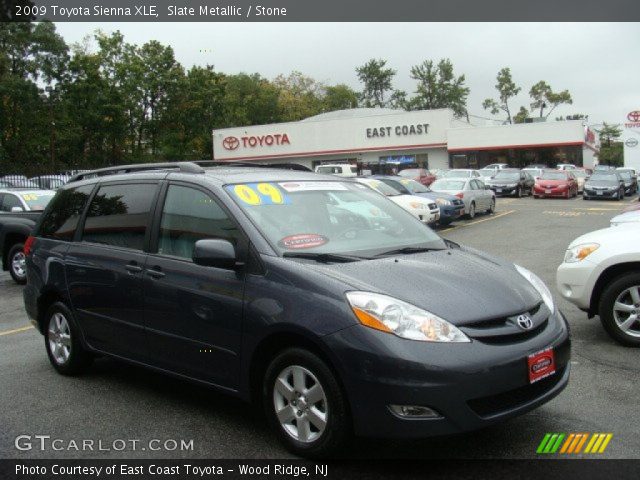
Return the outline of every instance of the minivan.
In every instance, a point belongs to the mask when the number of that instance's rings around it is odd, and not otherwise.
[[[260,406],[277,437],[294,453],[311,458],[339,452],[353,435],[389,438],[416,438],[476,430],[536,408],[560,393],[570,380],[570,340],[567,323],[545,284],[528,269],[444,239],[385,196],[356,181],[307,172],[234,166],[207,167],[189,162],[107,168],[78,175],[57,191],[25,245],[28,277],[23,300],[29,317],[42,335],[51,365],[62,375],[80,374],[96,356],[108,356],[204,385]]]

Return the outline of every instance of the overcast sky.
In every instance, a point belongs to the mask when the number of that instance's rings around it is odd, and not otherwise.
[[[640,109],[640,23],[543,23],[537,24],[515,23],[409,23],[99,23],[58,23],[56,27],[70,45],[99,28],[106,32],[120,30],[129,43],[142,43],[154,39],[173,47],[177,59],[185,66],[213,64],[217,70],[227,73],[257,72],[268,78],[296,70],[328,84],[345,83],[356,89],[361,89],[354,69],[372,58],[384,58],[397,72],[393,87],[412,93],[416,86],[409,76],[410,67],[427,59],[451,58],[456,74],[466,74],[466,84],[471,90],[468,100],[470,114],[493,117],[481,108],[483,99],[495,96],[495,78],[499,69],[510,66],[516,84],[523,90],[511,107],[514,114],[522,104],[529,109],[528,89],[539,80],[546,80],[554,90],[569,90],[573,98],[573,105],[558,107],[549,118],[575,113],[589,114],[589,123],[624,123],[627,112]]]

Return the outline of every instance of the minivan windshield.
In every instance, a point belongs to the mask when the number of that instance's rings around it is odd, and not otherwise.
[[[355,182],[309,181],[286,181],[278,182],[225,185],[225,190],[246,213],[277,252],[287,256],[295,253],[347,255],[371,258],[381,253],[410,247],[434,249],[446,249],[444,241],[435,233],[406,211],[367,186]]]

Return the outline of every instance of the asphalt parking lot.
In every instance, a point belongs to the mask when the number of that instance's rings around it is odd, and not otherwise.
[[[99,359],[83,377],[69,378],[57,375],[47,360],[42,337],[29,325],[22,303],[21,287],[14,284],[5,271],[0,276],[0,436],[0,456],[6,458],[143,458],[281,458],[290,456],[275,440],[261,419],[253,414],[250,407],[224,395],[108,359]],[[607,336],[597,319],[588,320],[585,314],[555,295],[572,328],[572,378],[566,390],[548,404],[528,414],[482,431],[459,436],[408,442],[395,442],[358,439],[344,456],[355,458],[533,458],[538,445],[546,432],[606,432],[614,435],[603,457],[614,458],[640,458],[640,349],[621,348]],[[608,226],[609,220],[631,202],[584,201],[580,197],[570,200],[499,199],[495,215],[481,215],[439,230],[445,238],[504,257],[534,271],[555,291],[555,271],[569,242],[580,234]],[[138,439],[140,448],[135,451],[95,450],[91,452],[41,450],[19,451],[13,446],[17,435],[46,435],[65,441],[87,439],[101,440],[109,448],[115,439]],[[153,451],[145,447],[151,439],[193,440],[193,450]]]

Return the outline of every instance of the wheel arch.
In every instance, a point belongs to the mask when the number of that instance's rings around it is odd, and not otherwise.
[[[327,366],[333,373],[347,401],[347,406],[351,408],[348,395],[340,371],[332,357],[317,339],[313,339],[302,333],[292,330],[282,330],[273,332],[261,339],[254,349],[249,363],[248,390],[249,400],[261,410],[261,396],[262,380],[271,360],[280,352],[288,348],[301,348],[312,352],[325,362]]]
[[[627,273],[640,272],[640,262],[637,261],[633,262],[626,262],[613,265],[607,268],[601,273],[593,287],[588,314],[590,319],[597,314],[602,294],[607,285],[611,283],[616,278]]]

